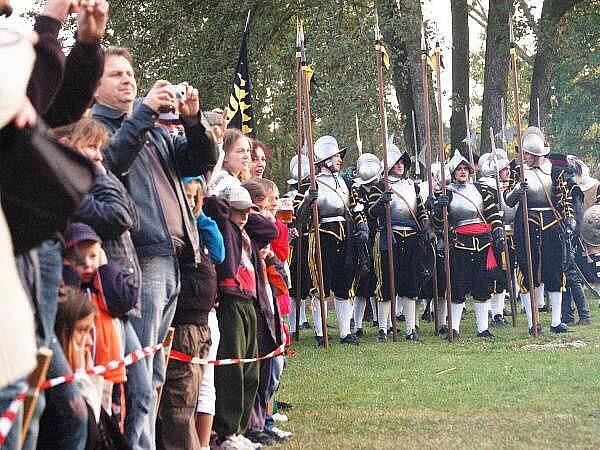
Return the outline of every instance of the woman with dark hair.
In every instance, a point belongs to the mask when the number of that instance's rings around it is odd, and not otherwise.
[[[268,146],[262,142],[258,140],[253,140],[252,142],[251,155],[252,159],[251,172],[251,176],[255,178],[263,178],[266,167],[267,162],[270,157],[272,153],[272,149]]]

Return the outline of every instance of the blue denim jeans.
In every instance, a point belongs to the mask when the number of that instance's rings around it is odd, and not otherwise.
[[[125,386],[126,406],[125,436],[134,449],[147,449],[154,448],[154,443],[150,441],[150,436],[146,427],[147,419],[152,407],[153,397],[153,391],[150,377],[147,366],[143,361],[139,361],[127,367],[127,381]],[[122,341],[125,343],[125,355],[142,347],[135,331],[129,320],[125,320],[123,329],[124,333]]]
[[[271,375],[271,381],[269,384],[269,399],[272,399],[279,385],[285,362],[285,357],[282,355],[272,358]],[[275,426],[275,422],[271,415],[268,412],[266,415],[264,427],[265,430],[271,430]]]
[[[40,343],[45,346],[49,345],[54,335],[54,328],[58,305],[58,293],[62,276],[62,265],[61,246],[58,241],[46,240],[36,249],[38,259],[40,275],[40,287],[38,291],[40,298],[39,297],[38,308],[39,320],[46,335],[44,341]]]
[[[39,433],[37,445],[38,450],[46,449],[51,450],[59,449],[64,450],[71,449],[76,450],[85,448],[87,437],[87,408],[84,400],[80,393],[76,383],[67,383],[45,390],[46,407],[42,415],[39,425]],[[49,346],[53,353],[48,374],[48,378],[67,375],[73,373],[64,355],[62,348],[54,335]]]
[[[142,273],[141,298],[141,318],[131,317],[129,319],[135,330],[142,346],[154,345],[164,340],[175,313],[177,299],[180,289],[179,268],[177,259],[173,256],[140,257],[139,261]],[[147,427],[144,433],[148,433],[150,448],[154,448],[154,437],[156,414],[157,389],[164,384],[166,371],[165,358],[165,351],[159,351],[152,357],[144,358],[148,373],[152,374],[152,399],[147,419]]]
[[[19,441],[21,433],[23,414],[22,404],[8,434],[3,444],[0,448],[2,450],[15,450],[19,449]],[[17,396],[26,386],[26,380],[21,380],[0,389],[0,414],[3,414]]]

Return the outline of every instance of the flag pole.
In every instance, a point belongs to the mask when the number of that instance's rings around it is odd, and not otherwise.
[[[441,77],[441,47],[437,41],[434,52],[436,62],[437,94],[438,133],[439,137],[439,148],[442,191],[442,195],[446,195],[445,157],[442,114],[442,100]],[[444,246],[444,257],[446,276],[446,296],[448,324],[448,338],[450,342],[454,342],[454,334],[452,326],[452,320],[451,307],[452,293],[450,263],[448,208],[445,204],[443,210],[443,224]]]
[[[421,65],[422,71],[423,93],[424,127],[426,154],[426,163],[428,186],[428,196],[433,199],[434,193],[434,189],[433,176],[431,168],[432,164],[432,152],[433,152],[431,140],[430,113],[429,96],[428,87],[429,89],[427,62],[428,56],[427,44],[425,38],[424,28],[422,26],[421,53]],[[437,304],[439,296],[439,289],[437,263],[437,246],[432,243],[433,263],[433,275],[432,280],[433,284],[434,306],[437,310]],[[437,313],[435,319],[435,326],[436,336],[439,332],[440,322]],[[447,315],[449,322],[448,328],[451,329],[451,316],[449,310]]]
[[[296,78],[296,106],[297,132],[296,137],[298,165],[298,172],[297,185],[299,190],[302,180],[302,156],[303,138],[302,115],[302,76],[301,53],[301,43],[300,26],[299,19],[297,19],[296,51],[295,52]],[[303,226],[299,225],[296,250],[297,265],[296,270],[296,300],[295,307],[296,311],[295,320],[295,327],[296,331],[295,340],[298,343],[300,331],[300,314],[302,298],[302,256],[303,234]]]
[[[531,242],[529,226],[529,222],[528,205],[526,191],[521,194],[520,204],[522,211],[522,215],[527,265],[527,272],[531,305],[533,328],[533,336],[538,337],[538,313],[535,292],[532,259]],[[520,108],[519,81],[517,69],[516,48],[513,32],[512,19],[510,16],[509,21],[510,49],[511,68],[513,77],[515,110],[515,121],[518,143],[520,170],[520,177],[521,181],[525,181],[524,159],[524,154],[521,142],[521,127]]]
[[[381,125],[381,137],[383,153],[383,175],[385,192],[390,191],[388,174],[389,168],[387,150],[387,122],[384,99],[383,63],[382,38],[379,26],[377,9],[375,7],[375,46],[377,73],[378,89],[378,97]],[[389,278],[391,298],[391,310],[392,336],[394,343],[397,339],[396,312],[396,302],[395,273],[393,251],[393,239],[391,221],[391,213],[390,204],[386,203],[386,238],[388,261]]]
[[[300,23],[301,53],[301,75],[302,97],[304,105],[306,142],[307,141],[309,164],[311,189],[317,190],[314,160],[314,153],[311,117],[309,80],[307,73],[306,51],[304,45],[304,36],[302,23]],[[312,203],[313,212],[312,217],[315,242],[319,299],[321,311],[321,316],[323,335],[323,344],[326,349],[328,346],[328,335],[326,315],[326,306],[323,279],[322,257],[319,224],[319,219],[317,202],[316,201]]]
[[[502,228],[504,236],[504,248],[502,257],[506,272],[506,281],[508,285],[508,290],[510,294],[511,302],[512,327],[517,327],[516,312],[516,296],[515,287],[513,281],[513,277],[507,238],[503,219],[503,224]],[[491,148],[495,167],[495,178],[498,197],[499,209],[504,210],[504,196],[500,187],[500,177],[493,128],[490,127]]]

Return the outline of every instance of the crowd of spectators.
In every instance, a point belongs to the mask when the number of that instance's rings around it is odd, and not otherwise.
[[[225,116],[220,109],[202,112],[199,91],[186,82],[157,80],[145,95],[138,92],[132,54],[127,48],[104,47],[103,40],[109,13],[108,1],[46,0],[42,13],[36,17],[31,37],[0,28],[3,73],[0,83],[0,257],[2,262],[0,309],[0,415],[26,387],[40,347],[53,351],[47,378],[63,376],[121,359],[133,351],[165,341],[169,328],[174,328],[172,349],[199,359],[256,358],[281,348],[288,340],[284,319],[290,313],[287,226],[277,218],[278,186],[264,177],[271,148],[225,126]],[[276,427],[271,406],[286,362],[283,355],[252,363],[215,366],[168,359],[164,349],[133,364],[119,366],[99,375],[87,375],[41,392],[28,428],[23,430],[23,407],[19,410],[1,449],[251,449],[290,439],[292,434]],[[65,56],[58,34],[70,14],[76,16],[77,28],[71,49]],[[0,15],[11,15],[9,0],[0,0]]]

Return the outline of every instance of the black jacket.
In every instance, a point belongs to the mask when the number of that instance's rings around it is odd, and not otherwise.
[[[187,201],[182,181],[183,177],[200,175],[212,169],[216,163],[218,152],[214,137],[205,119],[199,117],[200,122],[193,126],[185,125],[186,137],[178,136],[172,139],[164,127],[155,124],[157,117],[156,113],[142,103],[136,108],[130,117],[121,112],[96,103],[92,110],[93,118],[104,124],[113,135],[105,152],[106,165],[123,182],[141,214],[139,230],[131,235],[139,257],[161,256],[174,256],[175,251],[155,185],[149,160],[145,146],[152,143],[158,151],[166,174],[172,183],[181,208],[187,237],[192,246],[196,264],[200,261],[200,243],[194,217]]]
[[[113,262],[120,266],[127,281],[133,286],[139,289],[141,285],[141,271],[130,233],[139,230],[139,216],[134,203],[121,182],[109,170],[105,175],[97,171],[95,183],[84,199],[72,221],[85,223],[93,228],[102,240],[102,246],[106,253],[109,261]],[[140,313],[139,292],[135,307],[130,313],[139,317]]]

